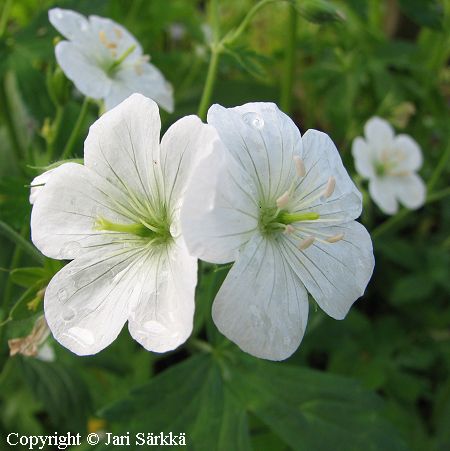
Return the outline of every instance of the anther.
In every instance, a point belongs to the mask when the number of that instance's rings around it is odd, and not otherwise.
[[[306,173],[305,166],[303,160],[298,156],[296,155],[293,157],[296,169],[297,175],[300,177],[304,177]]]
[[[290,199],[290,195],[289,191],[287,191],[277,199],[276,202],[277,207],[281,209],[285,207],[288,203]]]
[[[295,229],[291,224],[287,224],[285,228],[284,233],[288,235],[293,233],[295,230]]]
[[[323,193],[322,192],[322,197],[325,199],[329,198],[333,193],[335,189],[336,183],[336,181],[334,177],[332,176],[330,177],[329,178],[326,187]]]
[[[315,237],[314,236],[310,236],[304,239],[299,242],[298,247],[300,250],[304,250],[308,248],[314,243],[315,239]]]
[[[326,239],[327,242],[330,243],[335,243],[343,239],[344,238],[344,234],[342,233],[338,234],[337,234]]]

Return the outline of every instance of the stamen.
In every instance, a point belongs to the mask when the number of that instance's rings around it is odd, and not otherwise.
[[[336,183],[336,181],[334,177],[332,176],[330,177],[329,178],[326,187],[322,195],[323,198],[328,199],[333,193],[335,189]]]
[[[315,239],[315,237],[314,236],[310,236],[300,241],[298,245],[299,250],[304,250],[308,248],[314,243]]]
[[[288,203],[290,199],[290,195],[289,191],[286,191],[285,193],[276,200],[276,203],[277,207],[281,209],[285,207]]]
[[[121,30],[118,28],[114,28],[114,32],[117,38],[119,39],[121,38],[123,34]]]
[[[296,155],[293,157],[296,169],[297,175],[300,177],[304,177],[306,173],[306,171],[305,166],[303,160],[298,156]]]
[[[102,44],[105,44],[103,45],[107,46],[108,40],[107,40],[105,32],[102,29],[100,32],[99,30],[98,36],[99,34],[99,38]]]
[[[343,239],[344,237],[344,233],[341,233],[327,238],[326,241],[329,243],[335,243]]]
[[[294,233],[295,229],[291,224],[287,224],[289,225],[286,225],[284,232],[285,234],[289,235],[293,233]]]

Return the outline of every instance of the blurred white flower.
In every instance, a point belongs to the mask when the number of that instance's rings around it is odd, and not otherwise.
[[[46,171],[33,179],[30,186],[30,191],[29,200],[30,204],[34,204],[42,188],[48,181],[52,173],[57,168],[54,168]]]
[[[127,320],[130,334],[149,351],[164,352],[175,348],[186,340],[192,329],[197,268],[196,259],[188,254],[179,226],[179,211],[186,186],[197,161],[208,148],[201,144],[212,130],[195,116],[188,116],[173,124],[159,143],[160,121],[157,104],[139,94],[134,94],[118,106],[106,113],[91,126],[84,148],[84,164],[65,163],[51,176],[34,203],[31,220],[32,241],[44,255],[57,259],[73,260],[54,276],[46,289],[44,303],[46,319],[56,340],[76,354],[83,355],[96,353],[113,342]]]
[[[207,121],[217,129],[224,147],[218,147],[199,164],[187,193],[181,214],[182,228],[188,248],[193,255],[214,263],[235,262],[218,293],[213,305],[213,319],[219,330],[246,352],[266,359],[281,360],[290,356],[298,347],[305,331],[308,313],[308,292],[313,296],[321,308],[333,318],[343,319],[354,301],[362,295],[373,271],[374,263],[371,239],[365,228],[354,220],[361,212],[361,196],[346,172],[336,147],[326,134],[313,130],[307,131],[303,138],[294,123],[272,103],[250,103],[239,107],[226,109],[218,105],[211,106]]]
[[[150,57],[143,55],[141,46],[136,40],[124,27],[109,19],[93,15],[86,18],[77,12],[58,8],[49,10],[49,19],[52,24],[68,41],[59,42],[55,49],[56,59],[67,76],[84,95],[97,99],[104,99],[106,110],[111,109],[135,92],[143,94],[153,99],[163,108],[169,112],[173,112],[173,91],[171,86],[157,68],[148,62]]]
[[[44,361],[54,361],[55,357],[53,349],[48,343],[45,343],[50,333],[49,328],[45,320],[44,316],[40,316],[36,321],[30,334],[26,337],[16,338],[8,340],[8,344],[10,351],[10,357],[19,354],[30,357],[35,357]]]
[[[393,128],[387,121],[377,117],[372,117],[364,126],[365,139],[358,136],[353,142],[352,151],[356,169],[361,176],[369,180],[369,191],[373,200],[384,213],[391,215],[398,211],[398,202],[410,209],[417,209],[425,203],[426,189],[424,182],[415,172],[422,166],[422,155],[420,147],[409,135],[401,134],[395,136]]]

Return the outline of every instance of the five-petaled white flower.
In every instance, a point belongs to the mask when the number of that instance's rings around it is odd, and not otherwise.
[[[192,254],[212,263],[235,262],[218,293],[213,304],[213,318],[220,331],[247,352],[261,358],[280,360],[287,358],[297,349],[305,331],[308,313],[308,291],[325,312],[337,319],[344,318],[353,302],[362,295],[373,271],[374,260],[370,236],[362,225],[354,221],[360,214],[362,206],[361,196],[344,169],[339,153],[330,138],[324,133],[309,129],[302,138],[295,124],[272,103],[250,103],[239,107],[227,109],[213,104],[208,113],[208,123],[216,128],[223,144],[223,148],[217,147],[200,163],[193,176],[194,183],[188,188],[181,214],[181,223],[187,246]]]
[[[422,166],[422,154],[419,146],[409,135],[401,134],[395,136],[394,131],[388,122],[378,117],[372,117],[364,126],[365,139],[358,137],[354,139],[352,150],[356,169],[362,177],[369,179],[369,192],[374,201],[384,213],[392,215],[398,211],[398,201],[410,209],[417,209],[425,203],[426,188],[422,180],[415,172]]]
[[[46,320],[56,340],[79,355],[93,354],[108,346],[117,336],[127,320],[130,334],[149,351],[162,352],[173,349],[185,341],[192,329],[197,268],[197,260],[188,254],[179,226],[179,213],[185,190],[197,161],[208,151],[209,135],[216,132],[195,116],[188,116],[173,124],[159,143],[160,121],[157,104],[139,94],[135,94],[105,114],[91,126],[84,148],[84,164],[66,163],[57,168],[40,191],[33,206],[31,224],[33,242],[47,257],[72,261],[56,274],[46,289],[44,303]]]
[[[111,20],[93,15],[86,18],[75,11],[57,8],[49,10],[49,19],[52,24],[68,41],[58,42],[55,51],[57,61],[67,76],[84,95],[97,99],[104,99],[106,110],[110,109],[120,103],[131,94],[137,92],[151,98],[167,111],[173,112],[173,97],[172,88],[158,69],[153,65],[149,63],[149,57],[143,54],[141,46],[136,40],[125,28]]]

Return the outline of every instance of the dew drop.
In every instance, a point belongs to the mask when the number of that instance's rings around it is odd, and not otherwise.
[[[264,122],[263,118],[256,113],[252,112],[251,112],[243,114],[243,118],[244,122],[256,129],[261,130],[264,126]]]
[[[63,302],[68,299],[68,295],[67,291],[63,288],[61,288],[58,292],[57,294],[59,301]]]
[[[75,311],[72,308],[68,307],[64,307],[62,314],[62,318],[63,320],[68,322],[74,319],[75,315]]]
[[[86,329],[78,327],[73,327],[68,330],[68,332],[66,335],[75,340],[77,343],[83,347],[86,347],[91,345],[94,344],[95,340],[94,334],[90,331]]]
[[[180,234],[180,228],[178,223],[176,222],[175,222],[170,225],[170,233],[172,237],[178,237]]]

